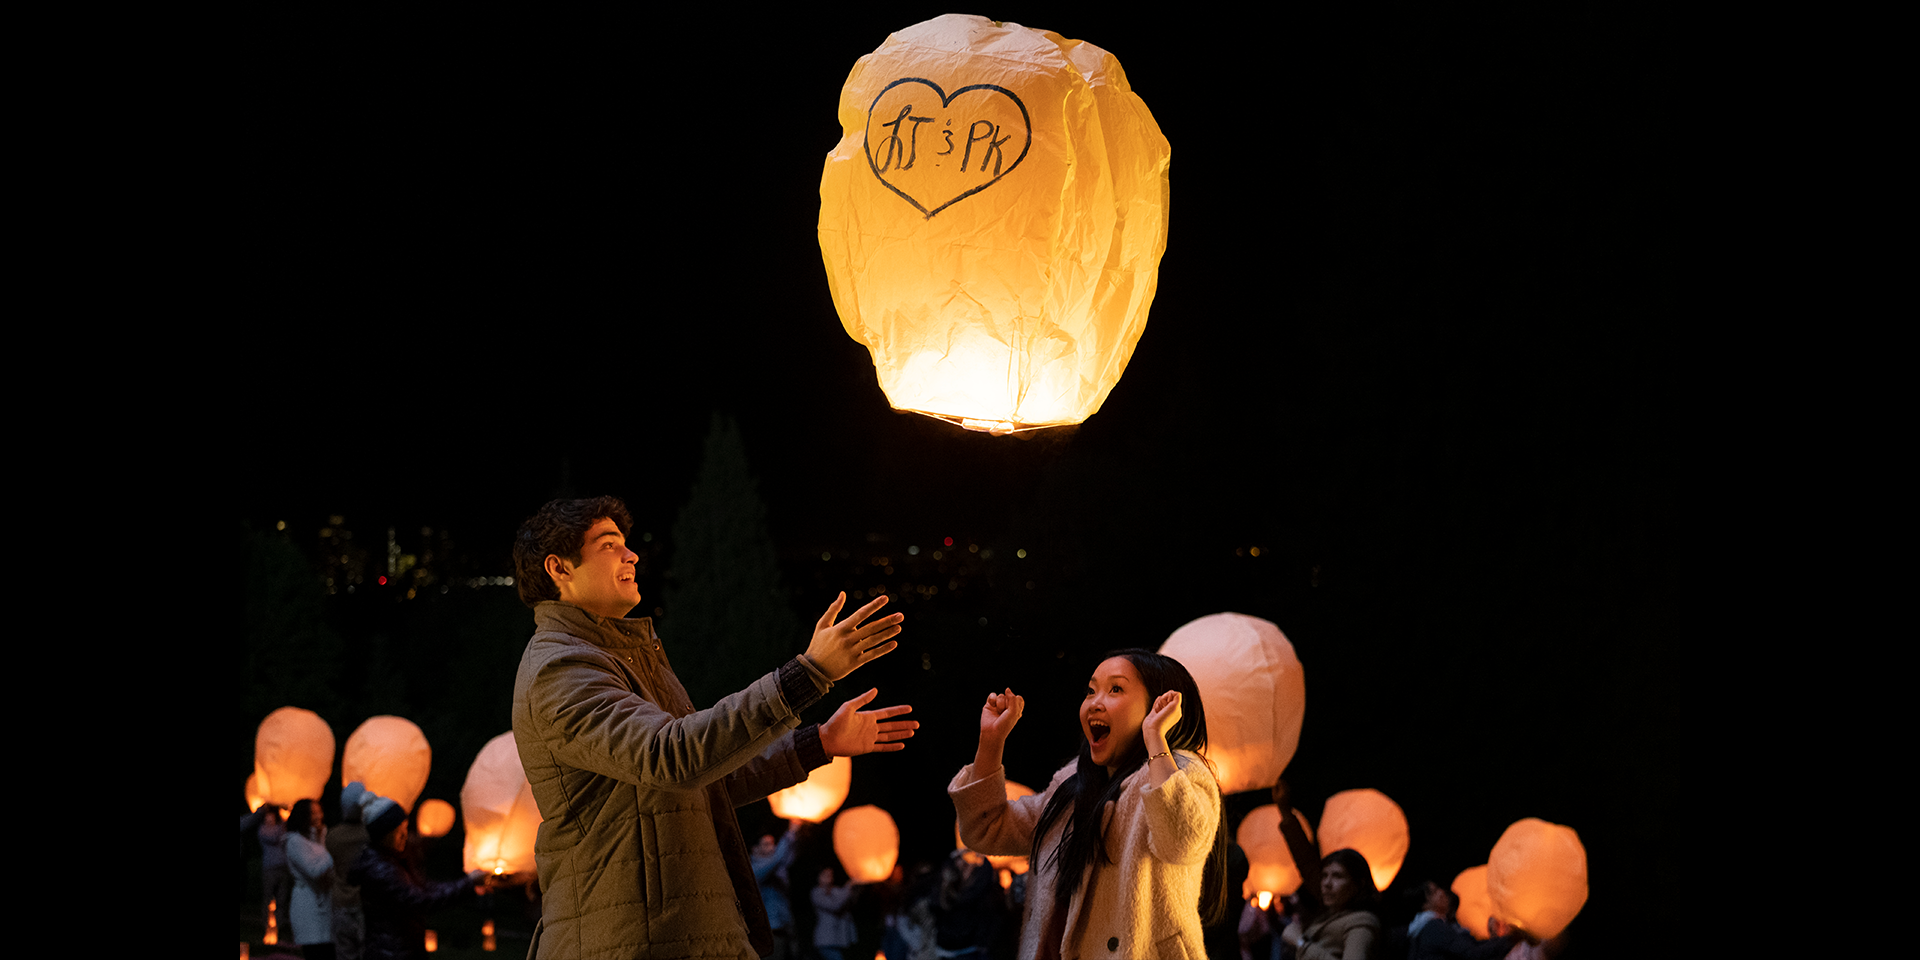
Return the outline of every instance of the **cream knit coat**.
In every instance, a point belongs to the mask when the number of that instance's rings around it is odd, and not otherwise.
[[[1066,960],[1180,960],[1205,957],[1198,907],[1205,863],[1211,850],[1222,807],[1218,787],[1209,769],[1197,756],[1182,752],[1174,754],[1178,771],[1157,789],[1152,789],[1145,764],[1126,779],[1119,801],[1108,804],[1104,814],[1106,851],[1110,862],[1101,868],[1091,900],[1080,877],[1069,909],[1078,922],[1067,922],[1059,954]],[[1002,769],[978,773],[968,764],[950,783],[949,793],[959,816],[962,839],[972,850],[993,855],[1026,855],[1032,851],[1033,833],[1048,800],[1076,768],[1070,763],[1057,772],[1044,793],[1007,802]],[[1022,926],[1019,957],[1038,956],[1041,937],[1053,908],[1054,871],[1050,860],[1064,832],[1065,816],[1052,824],[1032,868]]]

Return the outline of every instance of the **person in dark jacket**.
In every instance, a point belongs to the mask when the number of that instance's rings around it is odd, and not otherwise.
[[[428,884],[406,856],[407,812],[389,798],[374,796],[362,806],[371,840],[348,871],[348,880],[359,887],[364,920],[364,960],[425,960],[425,920],[429,913],[477,895],[478,887],[490,878],[484,870],[474,870],[461,879]]]

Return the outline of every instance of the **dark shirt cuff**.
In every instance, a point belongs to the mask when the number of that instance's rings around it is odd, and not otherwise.
[[[798,714],[821,699],[824,693],[819,687],[806,667],[796,658],[782,665],[778,671],[778,682],[783,695],[794,714]]]
[[[797,757],[805,769],[811,770],[828,764],[831,760],[820,743],[820,729],[818,724],[809,724],[797,729],[794,734],[794,747]]]

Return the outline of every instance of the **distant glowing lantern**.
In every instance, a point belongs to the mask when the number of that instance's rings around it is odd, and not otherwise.
[[[1529,817],[1510,825],[1493,848],[1487,865],[1486,882],[1493,915],[1542,939],[1556,937],[1582,909],[1588,895],[1586,853],[1574,829]]]
[[[243,792],[250,812],[257,811],[266,799],[258,784],[259,777],[257,772],[248,776],[243,788]]]
[[[1488,865],[1483,864],[1463,870],[1455,879],[1449,889],[1461,899],[1456,914],[1456,922],[1479,940],[1492,939],[1487,922],[1493,911],[1487,884]]]
[[[482,936],[482,952],[494,952],[498,949],[493,919],[488,919],[483,922],[481,930]]]
[[[833,848],[848,876],[857,883],[872,883],[884,881],[890,876],[897,861],[899,849],[899,832],[893,818],[878,806],[866,805],[841,811],[835,821],[833,832]]]
[[[495,874],[528,873],[535,870],[534,852],[541,817],[519,757],[511,731],[492,738],[476,756],[460,794],[462,813],[467,824],[463,849],[464,871],[486,870]]]
[[[1015,855],[999,856],[989,855],[987,858],[995,869],[1011,870],[1012,874],[1019,875],[1027,873],[1030,867],[1027,857]],[[1004,785],[1006,797],[1009,802],[1020,798],[1034,795],[1035,791],[1023,784],[1008,780]],[[955,845],[957,849],[968,849],[960,836],[959,824],[956,820],[955,831]],[[1003,887],[1011,883],[1010,878]]]
[[[421,804],[416,820],[419,833],[425,837],[438,837],[446,835],[454,825],[456,816],[453,806],[445,800],[434,798],[425,801]]]
[[[1304,672],[1291,644],[1276,625],[1263,619],[1234,613],[1219,613],[1194,620],[1172,633],[1158,652],[1178,660],[1194,677],[1206,709],[1209,734],[1208,758],[1213,761],[1222,794],[1269,788],[1278,781],[1295,752],[1304,715]]]
[[[413,722],[397,716],[374,716],[362,723],[347,740],[342,759],[342,786],[358,780],[371,792],[393,800],[409,813],[425,785],[431,766],[431,749],[424,735]]]
[[[1400,806],[1378,790],[1357,789],[1340,792],[1328,799],[1320,823],[1319,847],[1323,855],[1344,848],[1354,849],[1367,859],[1376,891],[1384,891],[1391,883],[1403,864],[1410,842],[1408,824]]]
[[[273,711],[261,723],[256,734],[255,765],[252,792],[284,810],[305,799],[318,799],[325,788],[333,763],[335,740],[330,726],[313,711],[287,706]]]
[[[768,798],[775,815],[784,819],[798,819],[814,823],[820,823],[833,816],[847,797],[850,788],[851,758],[836,755],[829,764],[812,770],[805,781],[777,792]]]
[[[1147,320],[1167,235],[1169,146],[1143,101],[1133,92],[1117,59],[1097,46],[1011,23],[951,13],[898,31],[854,65],[840,96],[843,138],[825,160],[818,233],[832,296],[847,333],[870,349],[881,386],[893,406],[996,434],[1080,422],[1098,410],[1124,369]]]
[[[427,929],[424,935],[424,944],[425,952],[432,953],[437,951],[438,947],[437,934],[435,930]]]
[[[278,915],[277,900],[270,898],[268,902],[265,929],[263,936],[263,945],[276,945],[278,938],[278,926],[277,919]]]
[[[1304,880],[1279,829],[1279,813],[1276,804],[1267,804],[1251,810],[1241,822],[1234,838],[1249,859],[1249,873],[1243,884],[1242,899],[1264,892],[1284,897],[1297,891]],[[1304,816],[1299,816],[1300,822],[1311,840],[1312,830]]]

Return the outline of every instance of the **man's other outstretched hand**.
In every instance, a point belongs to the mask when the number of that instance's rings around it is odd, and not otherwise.
[[[868,711],[858,710],[877,697],[877,687],[843,703],[819,730],[822,749],[830,756],[854,756],[874,752],[892,752],[904,749],[904,740],[913,736],[919,725],[917,721],[891,719],[911,712],[912,706],[902,705]]]
[[[898,613],[861,625],[889,601],[884,595],[871,601],[840,622],[833,622],[847,599],[843,591],[829,606],[817,623],[807,653],[813,664],[833,681],[839,681],[863,664],[893,651],[899,645],[891,639],[899,634],[904,615]]]

